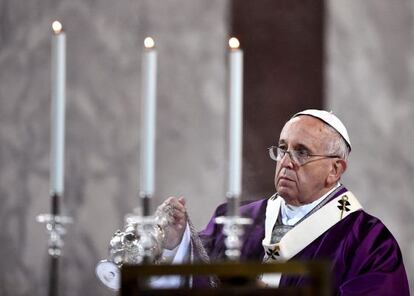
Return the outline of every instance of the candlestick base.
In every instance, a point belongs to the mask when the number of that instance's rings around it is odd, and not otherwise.
[[[49,255],[56,258],[60,256],[62,252],[62,249],[64,244],[63,237],[66,232],[65,225],[68,224],[73,223],[73,219],[70,217],[58,215],[48,214],[41,214],[36,217],[37,222],[46,224],[46,230],[49,235],[48,244],[48,251]]]

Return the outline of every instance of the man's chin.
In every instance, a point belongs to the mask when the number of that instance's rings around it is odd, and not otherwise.
[[[280,185],[277,189],[277,193],[287,202],[295,199],[296,197],[296,196],[292,190],[288,188],[281,186]]]

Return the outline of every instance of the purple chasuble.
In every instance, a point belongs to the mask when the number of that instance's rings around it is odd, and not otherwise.
[[[368,214],[362,210],[358,210],[334,225],[294,256],[291,260],[327,260],[331,263],[333,295],[409,295],[409,289],[407,277],[400,249],[394,237],[380,220]],[[252,219],[253,223],[245,228],[241,257],[241,261],[262,261],[264,254],[262,243],[265,233],[265,218],[267,199],[244,203],[240,208],[241,215]],[[212,261],[220,261],[225,259],[224,235],[222,233],[222,226],[215,224],[215,218],[226,214],[226,203],[219,206],[205,229],[200,233],[200,237]],[[282,276],[279,286],[300,286],[306,284],[306,278],[301,276]],[[194,286],[203,286],[207,284],[206,279],[195,277]],[[344,187],[329,199],[333,199],[347,191]]]

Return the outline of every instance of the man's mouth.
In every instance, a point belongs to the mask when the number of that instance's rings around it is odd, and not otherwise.
[[[279,182],[280,181],[284,180],[293,182],[294,180],[286,176],[280,176],[279,178]]]

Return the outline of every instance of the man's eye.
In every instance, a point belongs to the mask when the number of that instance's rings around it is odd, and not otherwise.
[[[309,155],[308,151],[304,150],[300,150],[296,151],[296,154],[300,157],[307,157]]]

